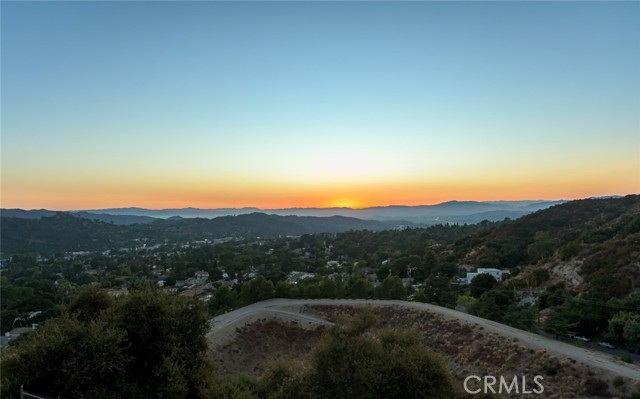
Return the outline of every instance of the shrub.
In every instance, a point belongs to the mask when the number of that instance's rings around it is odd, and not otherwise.
[[[620,358],[620,359],[625,362],[628,363],[633,363],[634,361],[634,360],[631,356],[627,355],[625,355]]]
[[[544,371],[547,376],[553,376],[557,374],[557,366],[554,364],[548,361],[542,365]]]
[[[613,380],[613,386],[617,388],[619,388],[625,384],[625,383],[624,379],[620,376],[616,376]]]
[[[585,385],[585,394],[590,396],[609,397],[610,395],[608,391],[608,384],[604,381],[595,377],[591,377],[586,380]]]
[[[310,369],[301,372],[281,364],[270,369],[260,383],[263,395],[270,398],[287,399],[304,397],[331,398],[414,398],[447,399],[460,397],[443,360],[431,352],[420,343],[419,333],[411,330],[382,330],[374,336],[368,331],[375,320],[365,315],[352,321],[346,326],[335,326],[328,331],[314,351],[309,363]]]

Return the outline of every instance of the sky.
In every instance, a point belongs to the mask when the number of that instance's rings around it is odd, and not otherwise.
[[[431,204],[451,200],[569,199],[640,192],[640,2],[213,2],[1,2],[1,207],[63,210],[138,206],[150,208],[257,206],[262,208],[405,205]]]

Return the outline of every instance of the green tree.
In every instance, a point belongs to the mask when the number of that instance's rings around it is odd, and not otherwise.
[[[212,309],[214,314],[227,312],[227,311],[236,307],[237,303],[237,293],[229,288],[226,284],[222,284],[216,291],[214,295],[212,303],[214,308]]]
[[[375,288],[375,294],[377,298],[382,299],[404,299],[406,296],[406,291],[401,279],[397,276],[388,276],[380,285]]]
[[[341,281],[331,279],[324,277],[320,284],[320,298],[343,298],[345,295],[345,288]]]
[[[507,307],[510,303],[510,296],[505,292],[501,290],[496,290],[494,291],[488,291],[478,298],[472,306],[468,309],[470,314],[472,314],[484,318],[501,322]]]
[[[25,337],[19,346],[10,349],[2,363],[2,397],[18,397],[17,393],[20,385],[25,385],[30,391],[53,397],[94,398],[117,398],[131,396],[133,387],[128,371],[132,358],[127,352],[130,347],[126,340],[126,333],[103,320],[81,323],[70,317],[63,317],[49,321],[37,331]]]
[[[576,323],[572,323],[564,316],[559,312],[554,309],[547,316],[544,323],[544,331],[545,331],[554,335],[557,340],[560,335],[564,336],[568,336],[570,330],[576,326]]]
[[[457,305],[463,309],[463,311],[467,311],[474,306],[475,302],[476,302],[476,298],[466,295],[459,295],[457,299]]]
[[[623,336],[627,344],[631,348],[638,348],[640,345],[640,314],[633,314],[629,318],[625,324],[623,332]]]
[[[470,292],[472,296],[478,298],[484,293],[494,288],[497,284],[497,280],[491,275],[487,273],[483,273],[474,277],[470,284]]]
[[[457,296],[452,287],[450,282],[450,278],[445,275],[439,274],[431,276],[425,280],[424,285],[425,297],[427,302],[438,304],[443,306],[454,307],[457,299]]]
[[[272,282],[266,279],[262,276],[258,276],[257,278],[244,282],[241,287],[240,297],[245,304],[249,304],[272,298],[275,296],[275,290]]]
[[[49,321],[37,331],[26,336],[19,345],[8,349],[2,363],[2,397],[16,397],[18,386],[23,385],[33,391],[49,397],[98,398],[209,398],[214,391],[213,367],[208,359],[205,335],[209,327],[209,316],[202,301],[169,295],[152,286],[145,286],[111,302],[94,317],[86,317],[85,310],[103,301],[92,297],[90,290],[84,291],[74,301],[73,310],[67,309],[61,317]],[[100,297],[102,292],[94,292],[96,297]]]
[[[1,330],[0,333],[3,334],[6,332],[11,331],[14,327],[14,322],[19,316],[19,312],[14,309],[9,310],[2,310],[0,313]]]
[[[619,312],[612,317],[609,322],[609,328],[607,332],[606,337],[614,342],[623,343],[630,348],[637,348],[640,344],[640,314],[623,311],[624,312]]]
[[[348,298],[369,298],[372,296],[374,289],[373,285],[367,278],[362,275],[353,275],[347,283],[346,291]]]
[[[545,258],[553,254],[556,244],[555,240],[551,236],[549,233],[542,231],[535,232],[534,241],[528,246],[527,251],[529,255],[532,259],[537,260]]]
[[[72,296],[71,302],[67,308],[68,311],[79,320],[85,322],[97,319],[103,311],[109,308],[112,304],[112,299],[106,291],[94,286],[84,286],[77,291],[77,293]]]
[[[175,392],[186,392],[188,396],[199,397],[210,389],[212,382],[212,369],[207,356],[207,346],[205,335],[209,328],[209,315],[203,302],[197,299],[173,296],[164,293],[153,287],[148,286],[142,289],[131,292],[115,305],[113,324],[126,332],[127,341],[130,345],[128,353],[133,359],[127,373],[136,383],[139,394],[143,397],[185,397]]]
[[[291,287],[291,283],[290,283],[286,280],[281,280],[276,283],[275,288],[275,297],[278,298],[288,298],[289,296],[289,292]]]
[[[290,288],[288,295],[288,297],[293,299],[300,298],[301,294],[300,288],[295,284],[293,284]]]

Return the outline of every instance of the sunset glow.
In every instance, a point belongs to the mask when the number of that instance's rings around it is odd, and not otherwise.
[[[119,207],[176,208],[258,207],[266,209],[294,207],[353,207],[432,204],[452,200],[569,199],[640,192],[640,4],[636,2],[42,2],[2,2],[2,208],[69,210]]]

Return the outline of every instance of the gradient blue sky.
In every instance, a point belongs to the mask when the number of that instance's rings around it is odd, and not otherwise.
[[[73,209],[120,206],[175,207],[257,206],[261,207],[426,204],[452,199],[580,198],[586,196],[640,192],[640,2],[629,2],[30,2],[2,2],[2,207]]]

